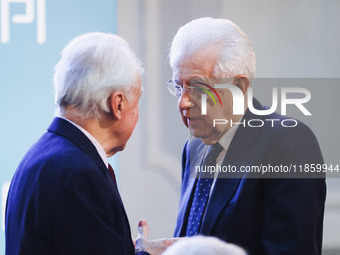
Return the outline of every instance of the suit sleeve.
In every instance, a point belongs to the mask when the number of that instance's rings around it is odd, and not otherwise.
[[[56,202],[56,220],[55,225],[54,238],[57,247],[60,247],[59,254],[88,255],[92,254],[111,255],[132,255],[134,251],[131,237],[126,240],[126,236],[130,237],[130,232],[129,225],[122,214],[123,209],[118,201],[114,197],[108,186],[103,183],[104,178],[100,178],[99,173],[90,169],[83,169],[74,173],[66,180],[59,198]]]
[[[324,206],[326,191],[325,178],[310,178],[313,176],[307,176],[309,178],[292,178],[264,179],[264,191],[263,224],[262,241],[264,249],[263,254],[267,255],[274,254],[299,254],[320,255],[322,244],[322,233]],[[295,165],[316,163],[317,164],[323,164],[323,159],[318,144],[314,135],[306,126],[303,126],[293,133],[288,132],[276,140],[276,143],[281,143],[283,149],[277,156],[276,163],[285,165],[296,164]],[[289,145],[286,141],[290,141]]]

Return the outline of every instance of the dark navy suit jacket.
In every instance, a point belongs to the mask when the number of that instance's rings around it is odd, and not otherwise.
[[[262,176],[245,173],[237,172],[229,174],[228,178],[218,178],[207,206],[200,231],[201,235],[215,236],[225,241],[237,244],[246,249],[250,255],[321,255],[323,218],[326,190],[324,173],[312,175],[306,174],[289,175],[282,174],[278,176],[283,178],[250,178]],[[269,116],[254,116],[248,109],[243,120],[260,119],[267,123],[262,127],[254,128],[240,125],[233,139],[223,162],[224,166],[234,166],[239,169],[243,166],[258,166],[262,165],[285,166],[307,164],[322,164],[323,160],[318,143],[312,131],[301,122],[295,127],[282,127],[281,122],[284,118],[276,113]],[[182,179],[181,196],[175,236],[184,236],[196,181],[193,177],[196,165],[200,166],[205,146],[200,139],[194,138],[187,142],[184,149],[182,163]],[[263,109],[259,102],[254,99],[254,108]],[[278,119],[272,128],[272,122],[265,121],[265,119]],[[252,122],[251,125],[259,125],[260,122]],[[285,121],[285,125],[295,125]],[[300,178],[302,177],[321,177],[319,178]]]
[[[12,180],[8,196],[6,212],[6,255],[13,255],[26,254],[33,255],[74,254],[84,255],[105,254],[130,255],[134,254],[134,247],[131,237],[130,228],[123,204],[116,186],[106,167],[93,144],[80,130],[70,123],[60,118],[55,118],[48,130],[26,154],[18,167]]]

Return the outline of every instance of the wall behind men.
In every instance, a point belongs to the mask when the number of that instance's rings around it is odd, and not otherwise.
[[[9,0],[0,0],[0,20],[1,24],[0,31],[1,36],[0,47],[0,114],[1,118],[0,137],[0,173],[1,211],[0,234],[0,254],[4,254],[4,246],[5,242],[3,221],[6,196],[9,183],[18,164],[26,151],[46,130],[54,115],[53,69],[60,57],[61,50],[71,38],[84,33],[98,31],[115,33],[117,24],[116,15],[116,0],[75,0],[71,1],[63,0],[54,1],[46,0],[26,0],[19,3]]]

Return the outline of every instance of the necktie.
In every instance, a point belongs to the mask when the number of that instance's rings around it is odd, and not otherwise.
[[[186,232],[186,236],[190,236],[197,235],[200,229],[205,209],[208,199],[210,192],[211,186],[213,182],[213,173],[202,173],[201,171],[199,178],[197,182],[191,207],[188,220]],[[219,143],[215,143],[212,147],[210,151],[204,161],[203,169],[207,169],[208,166],[216,166],[216,159],[220,153],[224,149]]]
[[[116,184],[116,180],[114,171],[111,165],[109,163],[108,168],[109,172],[115,184]]]

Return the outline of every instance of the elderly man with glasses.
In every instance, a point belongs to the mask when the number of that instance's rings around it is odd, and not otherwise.
[[[247,171],[253,167],[259,168],[263,166],[278,170],[291,166],[323,164],[323,158],[317,141],[311,130],[301,122],[275,113],[270,113],[249,93],[252,80],[255,74],[255,55],[248,37],[240,28],[231,21],[223,19],[201,18],[190,22],[179,29],[172,42],[169,55],[173,76],[166,86],[171,93],[178,98],[178,106],[183,122],[189,128],[192,138],[185,144],[182,161],[182,180],[181,195],[175,237],[202,235],[215,236],[225,241],[239,245],[253,255],[277,254],[303,254],[314,255],[321,254],[323,218],[326,186],[323,173],[313,175],[278,173],[260,174]],[[269,114],[253,114],[261,112]]]

